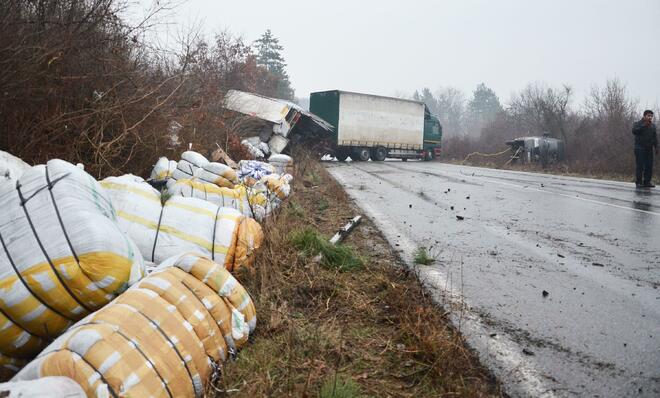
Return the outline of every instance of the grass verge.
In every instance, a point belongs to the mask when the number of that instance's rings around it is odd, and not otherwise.
[[[253,271],[239,276],[255,301],[259,322],[256,333],[235,360],[224,364],[221,375],[209,390],[207,397],[379,397],[502,396],[499,386],[478,362],[461,337],[450,325],[443,310],[436,307],[414,274],[401,265],[396,255],[370,220],[366,219],[346,238],[345,245],[335,249],[326,246],[328,237],[358,213],[345,192],[318,163],[297,155],[296,177],[289,204],[295,203],[295,212],[285,207],[263,224],[266,240],[259,254]],[[317,252],[323,253],[323,262],[312,261]],[[361,266],[345,267],[348,262],[360,260]],[[326,201],[323,210],[319,211],[320,200]]]

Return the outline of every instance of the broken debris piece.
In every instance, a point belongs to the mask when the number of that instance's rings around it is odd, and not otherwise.
[[[525,347],[522,351],[525,355],[532,356],[536,355],[535,354],[534,352],[526,348]]]

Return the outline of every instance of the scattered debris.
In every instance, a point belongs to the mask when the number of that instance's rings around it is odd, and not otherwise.
[[[545,290],[542,291],[542,296],[545,297],[547,297],[549,294],[549,292]]]
[[[535,354],[534,352],[526,348],[525,347],[522,351],[525,355],[532,356],[536,355]]]
[[[600,267],[604,267],[604,264],[596,262],[592,262],[592,265],[595,266]]]
[[[557,256],[561,258],[565,258],[565,256],[561,254],[558,253]]]
[[[464,220],[464,216],[458,215],[456,215],[456,219],[460,221]]]

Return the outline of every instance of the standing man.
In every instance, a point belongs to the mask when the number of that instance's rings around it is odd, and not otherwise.
[[[639,188],[643,187],[652,188],[656,186],[652,183],[653,162],[654,154],[658,155],[658,143],[656,126],[653,122],[654,113],[650,110],[644,110],[643,119],[633,124],[632,133],[635,137],[634,151],[636,159],[636,187]]]

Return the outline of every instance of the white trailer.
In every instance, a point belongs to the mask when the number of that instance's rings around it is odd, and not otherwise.
[[[424,103],[411,100],[335,90],[331,91],[312,93],[310,97],[310,110],[335,126],[334,152],[338,159],[344,159],[348,156],[355,160],[383,160],[387,157],[407,158],[426,158],[433,143],[440,144],[441,130],[438,120],[429,114]],[[425,133],[433,135],[434,129],[438,139],[425,142]]]

